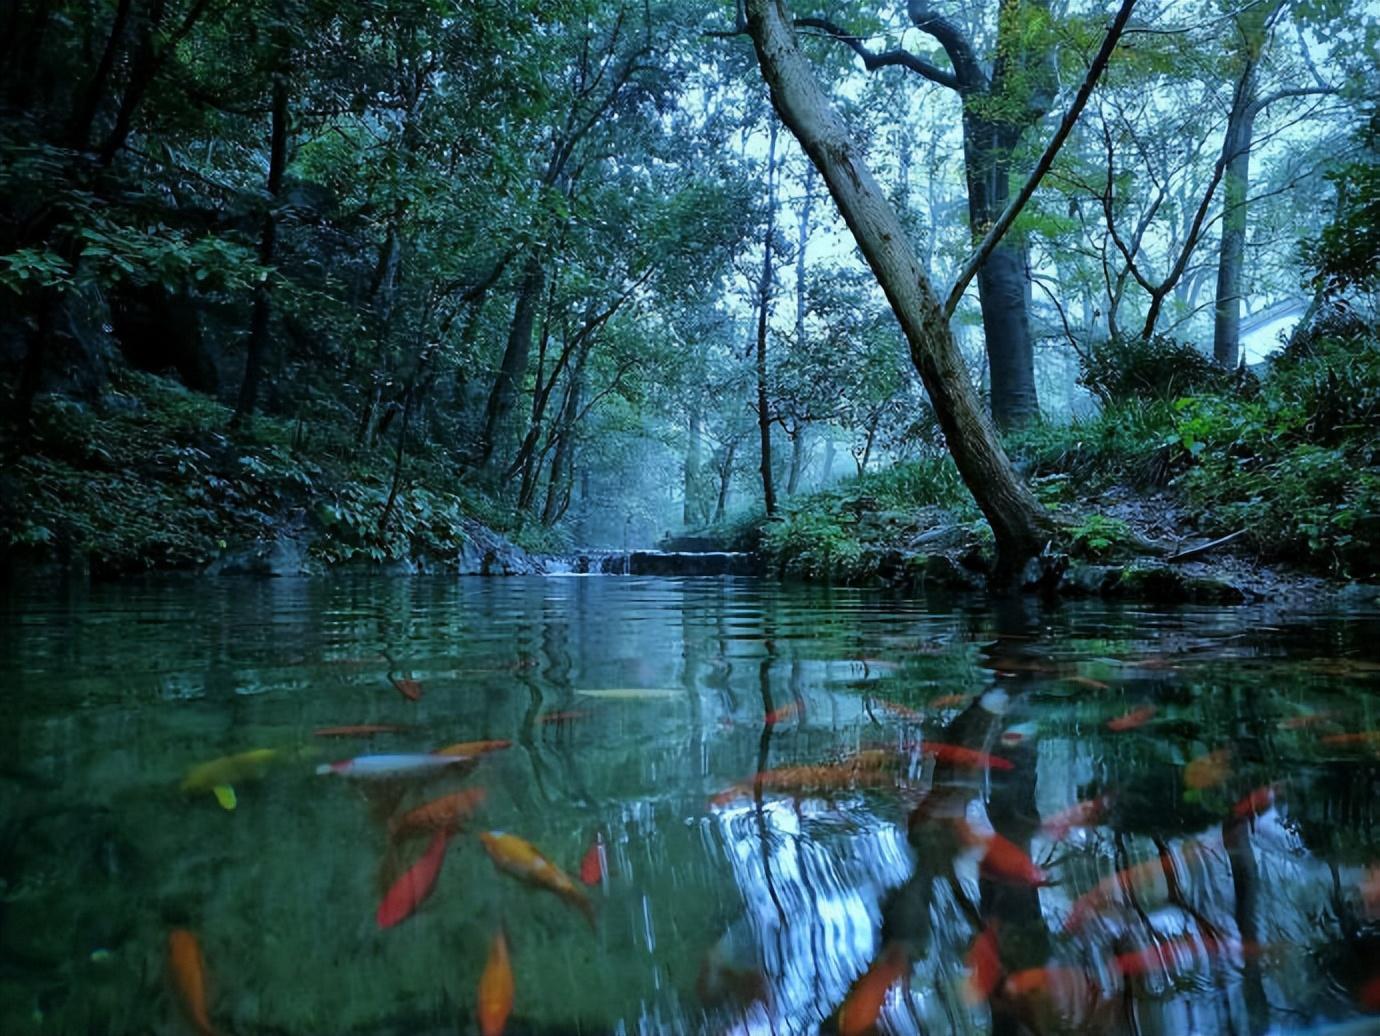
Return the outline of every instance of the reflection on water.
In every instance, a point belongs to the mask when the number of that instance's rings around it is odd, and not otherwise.
[[[558,579],[175,582],[135,586],[12,591],[4,602],[0,800],[0,1033],[280,1033],[576,1032],[907,1033],[1254,1033],[1367,1028],[1380,1006],[1380,714],[1380,617],[1328,615],[1286,625],[1245,609],[1160,612],[1092,605],[1048,611],[1028,602],[981,610],[747,580]]]

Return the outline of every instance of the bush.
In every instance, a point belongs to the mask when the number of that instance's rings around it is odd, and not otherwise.
[[[1224,390],[1232,377],[1193,345],[1162,335],[1155,335],[1147,339],[1118,337],[1093,344],[1080,361],[1079,383],[1087,388],[1106,405],[1136,401],[1169,401],[1186,394]]]

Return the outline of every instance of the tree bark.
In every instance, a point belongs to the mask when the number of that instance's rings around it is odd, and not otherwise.
[[[686,527],[693,527],[703,522],[703,515],[698,505],[699,493],[699,484],[701,476],[702,423],[703,417],[697,404],[688,417],[688,438],[684,466],[684,494],[682,524]]]
[[[1050,518],[1015,474],[993,428],[980,407],[941,306],[906,237],[900,221],[862,159],[858,148],[813,76],[812,70],[798,48],[793,30],[781,0],[747,0],[747,21],[762,71],[779,114],[819,170],[863,254],[886,295],[907,339],[913,362],[922,379],[962,478],[993,529],[998,555],[994,585],[1010,584],[1019,574],[1026,560],[1041,550],[1053,527]]]
[[[760,472],[763,490],[764,511],[769,516],[774,515],[776,508],[772,469],[771,440],[771,420],[767,384],[767,348],[768,322],[772,291],[774,238],[777,198],[775,185],[776,165],[777,123],[772,117],[769,121],[769,143],[767,173],[768,203],[767,219],[763,237],[763,263],[757,290],[756,360],[755,365],[757,410],[760,450]]]
[[[486,405],[485,420],[477,452],[478,467],[488,467],[494,455],[497,439],[503,424],[514,406],[528,364],[537,305],[544,291],[545,273],[542,256],[534,251],[526,262],[515,305],[514,313],[499,370]]]
[[[268,207],[264,215],[258,259],[262,266],[270,266],[275,258],[277,229],[277,206],[286,164],[288,108],[288,83],[287,64],[289,59],[285,57],[273,80],[270,140],[270,163],[267,181]],[[235,428],[251,417],[255,410],[267,342],[271,310],[270,281],[266,274],[256,287],[244,373],[236,409],[230,424]]]

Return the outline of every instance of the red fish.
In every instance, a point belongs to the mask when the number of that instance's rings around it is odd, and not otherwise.
[[[433,751],[432,755],[442,755],[468,759],[506,749],[511,746],[511,742],[507,740],[481,740],[453,744]]]
[[[771,725],[791,719],[796,718],[802,710],[802,701],[797,700],[777,708],[766,714],[764,718],[764,724]]]
[[[168,946],[168,960],[170,974],[185,1012],[195,1028],[203,1036],[214,1036],[214,1030],[209,1020],[207,1005],[206,982],[204,962],[199,942],[195,934],[185,929],[175,929],[169,933]]]
[[[1321,712],[1319,713],[1308,713],[1282,719],[1278,723],[1278,728],[1282,730],[1302,730],[1325,724],[1331,720],[1334,714],[1330,712]]]
[[[1106,690],[1110,689],[1110,685],[1092,678],[1080,675],[1067,676],[1064,681],[1097,690]]]
[[[1105,878],[1075,901],[1064,926],[1064,933],[1076,932],[1090,916],[1116,903],[1128,891],[1142,896],[1146,890],[1165,878],[1166,872],[1177,865],[1171,852],[1134,864]],[[1186,860],[1201,849],[1194,843],[1187,843],[1181,849]]]
[[[391,832],[394,840],[402,840],[415,835],[455,831],[483,802],[486,796],[486,789],[477,787],[465,789],[434,799],[411,810],[393,823]]]
[[[1345,733],[1326,735],[1319,738],[1321,744],[1332,747],[1371,747],[1380,748],[1380,731],[1364,731],[1366,732]]]
[[[1002,971],[1000,962],[996,922],[991,920],[976,938],[965,959],[969,973],[965,981],[963,991],[966,1002],[975,1005],[985,1002],[996,988],[1001,978]]]
[[[837,1025],[839,1036],[861,1036],[873,1028],[879,1017],[888,992],[895,983],[909,972],[910,966],[909,956],[900,943],[893,942],[884,947],[867,971],[853,984],[838,1012]]]
[[[1361,885],[1362,902],[1367,916],[1372,919],[1380,919],[1380,865],[1372,865],[1367,871]]]
[[[1372,1012],[1380,1012],[1380,973],[1368,980],[1360,986],[1357,992],[1357,1002],[1366,1010]]]
[[[1152,973],[1168,974],[1186,970],[1198,962],[1201,954],[1206,960],[1219,956],[1237,946],[1234,942],[1204,937],[1200,938],[1184,938],[1155,943],[1136,950],[1116,955],[1114,965],[1128,978],[1142,976]]]
[[[1184,771],[1184,783],[1189,789],[1202,791],[1220,784],[1230,775],[1231,750],[1227,747],[1206,753],[1187,764]]]
[[[940,709],[961,707],[965,705],[970,701],[972,696],[967,694],[953,694],[933,699],[928,703],[930,707]]]
[[[994,833],[988,836],[977,836],[987,845],[979,865],[979,874],[990,879],[1021,886],[1038,887],[1050,884],[1048,876],[1031,859],[1027,853],[1014,843],[999,834]]]
[[[922,754],[934,756],[938,762],[954,766],[975,769],[1013,770],[1015,765],[1008,760],[979,750],[967,748],[963,746],[926,741],[906,745],[907,749],[917,750]]]
[[[500,1036],[512,1011],[515,985],[505,936],[501,928],[493,937],[485,966],[478,986],[476,1010],[481,1036]]]
[[[880,699],[874,699],[874,703],[883,710],[890,714],[906,720],[921,721],[925,718],[923,713],[907,706]]]
[[[383,733],[394,733],[407,731],[408,727],[392,724],[359,724],[351,725],[318,728],[313,732],[316,737],[365,737]]]
[[[1157,707],[1153,705],[1147,705],[1132,710],[1107,722],[1106,728],[1114,732],[1122,732],[1132,730],[1142,726],[1155,716],[1157,712]]]
[[[1238,820],[1243,820],[1256,817],[1267,811],[1274,802],[1276,795],[1276,785],[1272,784],[1257,788],[1232,806],[1232,817]]]
[[[422,686],[420,682],[412,679],[390,677],[391,682],[397,691],[405,698],[414,702],[418,701],[422,696]]]
[[[1111,804],[1111,797],[1107,794],[1077,803],[1042,822],[1041,832],[1054,841],[1062,840],[1072,828],[1094,826],[1101,822]]]
[[[432,891],[441,868],[450,835],[449,831],[444,830],[437,833],[424,853],[391,887],[379,905],[376,916],[380,929],[392,927],[410,916]]]
[[[606,873],[606,858],[604,842],[601,834],[596,833],[595,837],[581,861],[579,872],[582,882],[591,886],[599,884],[603,879]]]

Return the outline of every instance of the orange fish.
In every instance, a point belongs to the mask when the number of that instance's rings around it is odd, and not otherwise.
[[[412,809],[394,822],[390,828],[394,840],[402,840],[416,835],[455,831],[483,802],[486,796],[485,788],[468,788],[437,798]]]
[[[1107,722],[1106,728],[1114,732],[1122,732],[1135,729],[1143,725],[1155,716],[1157,712],[1157,707],[1153,705],[1147,705],[1132,710]]]
[[[961,746],[927,741],[907,744],[905,747],[910,750],[917,750],[922,754],[934,756],[938,762],[959,767],[974,769],[1013,770],[1015,765],[1008,760],[982,751]]]
[[[1238,945],[1233,942],[1204,936],[1200,938],[1185,938],[1154,943],[1137,950],[1119,954],[1114,959],[1114,964],[1121,973],[1129,978],[1155,973],[1169,974],[1187,970],[1199,961],[1200,955],[1207,959],[1218,956]]]
[[[352,725],[319,728],[313,731],[315,737],[364,737],[384,733],[392,733],[403,732],[409,728],[400,725],[386,724],[360,724]]]
[[[1380,748],[1380,731],[1367,731],[1365,732],[1345,733],[1326,735],[1319,738],[1319,743],[1332,747],[1371,747]]]
[[[967,844],[984,846],[984,853],[979,865],[980,875],[990,879],[1023,886],[1039,887],[1050,883],[1046,873],[1035,865],[1026,852],[1010,840],[997,833],[990,834],[977,832],[961,818],[954,821],[959,838]]]
[[[481,832],[480,839],[492,861],[497,868],[529,884],[551,891],[581,912],[593,929],[595,925],[594,908],[586,894],[558,867],[537,850],[532,844],[517,836],[498,831]]]
[[[1033,1032],[1110,1031],[1110,1024],[1096,1026],[1093,1020],[1095,1010],[1101,998],[1099,987],[1088,974],[1078,968],[1065,965],[1050,965],[1022,970],[1007,977],[1002,987],[1006,997],[1012,1001]]]
[[[464,758],[473,758],[497,751],[509,748],[512,743],[507,740],[483,740],[458,743],[433,751],[432,755],[443,755]]]
[[[928,703],[931,708],[943,709],[961,707],[967,704],[971,699],[972,695],[964,694],[953,694],[933,699]]]
[[[974,1006],[987,1000],[1000,982],[1002,971],[1000,962],[996,922],[990,920],[974,941],[965,959],[969,973],[964,984],[963,992],[966,1003]]]
[[[1110,685],[1092,678],[1080,675],[1068,676],[1063,679],[1067,682],[1097,690],[1106,690],[1110,689]]]
[[[865,787],[874,787],[889,783],[894,779],[878,762],[876,753],[868,752],[838,764],[828,765],[786,767],[760,772],[749,781],[732,787],[711,799],[711,805],[720,806],[740,798],[751,796],[759,787],[764,791],[780,792],[790,794],[807,794]],[[893,753],[880,753],[895,760]]]
[[[1267,811],[1274,802],[1276,794],[1276,785],[1272,784],[1257,788],[1232,806],[1232,815],[1235,820],[1242,820],[1253,818]]]
[[[392,886],[381,901],[376,914],[377,923],[381,929],[392,927],[409,917],[432,891],[443,862],[450,832],[444,830],[437,833],[423,855]]]
[[[1361,885],[1362,902],[1367,916],[1372,919],[1380,919],[1380,865],[1372,865],[1367,871]]]
[[[422,686],[420,682],[412,679],[390,677],[390,680],[397,691],[405,698],[416,703],[422,696]]]
[[[874,699],[875,704],[886,712],[906,720],[921,721],[925,718],[923,713],[907,706],[880,699]]]
[[[1054,841],[1062,840],[1072,828],[1094,826],[1101,822],[1111,804],[1111,797],[1107,794],[1077,803],[1042,822],[1041,832]]]
[[[186,1014],[198,1032],[205,1036],[213,1036],[214,1030],[209,1020],[207,1004],[205,966],[197,935],[183,928],[170,931],[168,941],[168,957],[170,974]]]
[[[596,833],[595,837],[586,853],[582,859],[579,874],[582,882],[591,886],[600,884],[606,873],[606,862],[605,849],[602,834]]]
[[[512,1011],[515,985],[505,936],[501,927],[493,937],[477,991],[477,1015],[481,1036],[500,1036]]]
[[[764,725],[773,725],[797,717],[802,709],[802,703],[797,700],[777,708],[766,714],[764,721]]]
[[[1334,714],[1329,712],[1303,714],[1283,719],[1278,722],[1278,728],[1282,730],[1302,730],[1325,724],[1331,720]]]
[[[1221,784],[1230,774],[1231,749],[1223,748],[1205,754],[1186,764],[1184,772],[1184,782],[1188,788],[1201,791]]]
[[[878,1019],[890,988],[910,971],[909,955],[899,942],[891,942],[884,947],[867,971],[852,986],[838,1012],[837,1025],[839,1036],[860,1036],[872,1029]]]

